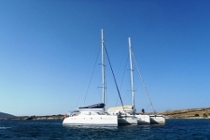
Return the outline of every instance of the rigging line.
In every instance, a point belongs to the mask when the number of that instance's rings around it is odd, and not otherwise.
[[[120,90],[122,88],[122,84],[124,80],[125,71],[128,63],[128,58],[127,58],[125,67],[124,68],[123,75],[120,86]]]
[[[83,85],[80,92],[79,96],[76,106],[77,108],[81,97],[82,90],[84,89],[84,83]]]
[[[127,57],[126,63],[124,69],[122,78],[120,86],[120,91],[122,89],[122,85],[124,80],[125,72],[128,62],[129,58]],[[116,106],[118,102],[118,98],[116,104]]]
[[[98,58],[100,53],[100,48],[96,59],[94,64],[94,68],[92,72],[90,80],[88,86],[85,96],[84,103],[85,103],[87,95],[89,91],[89,89],[93,76],[95,69]]]
[[[146,109],[151,106],[150,104],[145,107],[144,108]]]
[[[156,111],[155,111],[153,106],[152,103],[151,99],[150,98],[149,93],[145,84],[143,77],[140,72],[139,68],[138,68],[136,60],[134,56],[134,54],[132,51],[132,55],[134,59],[135,64],[137,68],[138,73],[142,81],[145,91],[150,103],[150,105],[154,113],[156,113]]]
[[[118,95],[120,99],[123,110],[124,111],[123,101],[122,100],[118,86],[116,80],[115,75],[113,71],[109,57],[105,44],[104,45],[105,53],[106,53],[109,64],[110,68],[111,69],[114,80],[116,88],[117,88]]]

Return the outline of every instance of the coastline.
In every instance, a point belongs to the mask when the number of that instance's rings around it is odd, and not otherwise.
[[[168,111],[160,112],[157,114],[161,114],[163,115],[167,118],[174,119],[210,119],[210,108],[194,108],[192,109],[188,109],[176,110]]]
[[[64,115],[58,114],[60,115],[54,115],[40,116],[21,116],[10,118],[1,118],[0,120],[63,120],[64,119]]]
[[[166,119],[210,119],[210,108],[195,108],[193,109],[172,110],[170,111],[157,112],[157,115],[164,115]],[[0,120],[62,120],[64,119],[64,115],[60,114],[56,115],[52,115],[40,116],[17,116],[5,118],[0,118]],[[153,113],[144,113],[150,115],[155,114]]]

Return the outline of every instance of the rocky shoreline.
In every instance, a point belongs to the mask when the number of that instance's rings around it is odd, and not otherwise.
[[[210,108],[195,108],[193,109],[188,109],[176,110],[168,111],[158,112],[157,114],[165,115],[166,119],[210,119]],[[64,115],[60,114],[59,115],[55,115],[39,116],[24,116],[14,117],[16,116],[9,118],[0,118],[0,120],[62,120],[64,119]],[[153,113],[144,113],[149,115],[151,114],[155,114]]]
[[[160,114],[164,115],[166,118],[173,119],[191,119],[189,118],[196,119],[210,119],[210,108],[195,108],[193,109],[187,109],[177,110],[167,111],[157,113]]]
[[[40,116],[22,116],[10,118],[4,118],[0,119],[1,120],[63,120],[64,119],[64,115],[58,114],[60,115],[54,115]]]

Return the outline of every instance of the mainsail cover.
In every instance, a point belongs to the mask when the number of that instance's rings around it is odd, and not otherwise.
[[[130,105],[124,105],[126,106],[121,107],[123,106],[118,106],[109,108],[107,111],[110,112],[115,112],[124,111],[122,110],[127,111],[132,111],[133,107]]]
[[[79,109],[85,109],[98,108],[102,108],[106,105],[103,103],[98,103],[100,104],[96,104],[88,106],[83,107],[79,107]]]

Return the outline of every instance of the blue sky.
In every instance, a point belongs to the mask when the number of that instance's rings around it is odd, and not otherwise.
[[[145,82],[155,109],[160,111],[189,108],[205,107],[209,107],[210,85],[210,67],[209,63],[210,57],[210,2],[206,0],[131,0],[100,1],[94,0],[68,0],[0,0],[0,7],[0,112],[5,112],[19,116],[26,115],[40,115],[63,114],[74,109],[79,106],[87,105],[101,102],[101,81],[100,54],[101,41],[100,30],[104,28],[104,34],[105,42],[121,93],[124,104],[131,104],[130,86],[128,58],[128,37],[131,37],[133,50],[137,62]],[[143,107],[147,111],[151,111],[148,100],[144,91],[142,84],[135,67],[136,108],[139,112]],[[107,63],[106,70],[107,94],[107,107],[120,105],[113,79]],[[93,72],[91,83],[89,82],[91,78]],[[86,101],[84,100],[87,93]]]

